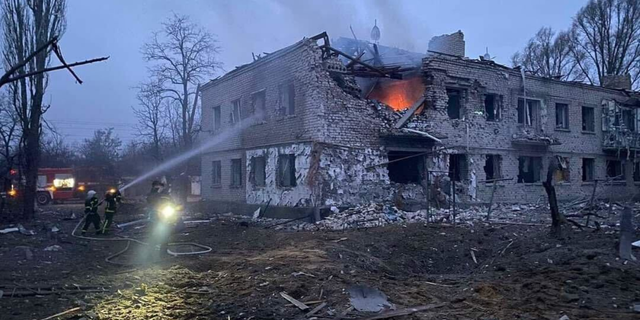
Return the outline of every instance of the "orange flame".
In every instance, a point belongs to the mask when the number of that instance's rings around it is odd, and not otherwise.
[[[379,83],[369,96],[370,99],[375,99],[388,105],[396,111],[403,110],[408,108],[423,95],[425,91],[425,87],[420,77],[416,77],[405,80],[393,80],[389,82]]]

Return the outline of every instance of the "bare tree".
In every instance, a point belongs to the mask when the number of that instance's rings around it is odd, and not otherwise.
[[[78,163],[78,156],[73,147],[65,142],[62,136],[54,130],[48,130],[46,134],[42,138],[41,154],[42,158],[39,164],[44,167],[50,167],[57,168],[70,167]]]
[[[150,41],[143,46],[142,53],[145,60],[154,64],[149,67],[149,71],[152,77],[160,86],[163,96],[178,103],[180,107],[177,126],[180,130],[180,143],[182,148],[187,149],[191,147],[198,130],[198,94],[199,84],[216,72],[221,65],[216,58],[219,51],[214,35],[197,25],[189,21],[188,17],[174,14],[167,22],[163,23],[160,31],[154,33]]]
[[[66,10],[66,0],[45,0],[37,1],[15,0],[7,0],[2,2],[4,41],[3,56],[6,68],[11,68],[24,62],[29,61],[17,70],[17,81],[12,82],[9,89],[13,105],[19,118],[22,134],[22,163],[26,182],[24,194],[23,218],[32,218],[34,214],[34,203],[37,184],[37,170],[40,158],[41,117],[46,111],[48,107],[43,105],[43,98],[47,85],[48,77],[43,71],[49,63],[52,50],[36,50],[44,47],[62,35],[66,26],[65,14]],[[28,59],[36,51],[32,59]]]
[[[538,76],[552,78],[569,81],[583,81],[585,77],[578,65],[582,60],[584,60],[582,56],[572,54],[572,43],[568,32],[562,32],[558,33],[547,27],[543,27],[538,31],[534,37],[530,39],[524,49],[520,52],[515,53],[512,57],[512,64],[515,66],[521,66],[527,71]]]
[[[590,83],[599,83],[605,75],[620,75],[631,74],[632,82],[637,87],[640,76],[640,2],[636,0],[590,0],[588,4],[579,11],[574,19],[571,31],[571,36],[575,54],[584,56],[589,64],[593,66],[593,71],[583,65],[578,64]]]
[[[166,137],[167,117],[165,117],[169,103],[162,95],[161,89],[157,84],[151,83],[144,83],[139,86],[137,96],[138,102],[138,106],[133,108],[134,113],[138,121],[137,128],[139,136],[151,143],[153,156],[156,161],[163,160],[161,146]]]
[[[20,120],[15,110],[6,96],[3,93],[0,97],[0,153],[2,164],[2,169],[0,169],[0,175],[4,177],[9,170],[13,169],[16,164],[19,155],[21,131],[20,130]]]

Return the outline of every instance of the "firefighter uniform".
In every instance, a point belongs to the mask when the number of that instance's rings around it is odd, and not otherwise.
[[[105,219],[103,224],[102,233],[106,233],[108,232],[113,221],[115,215],[117,211],[117,207],[121,202],[121,193],[117,190],[112,191],[108,191],[105,196],[105,200],[104,200],[106,204],[105,209]]]
[[[95,196],[96,192],[94,191],[89,191],[87,198],[85,201],[85,223],[82,229],[82,234],[84,235],[88,229],[91,224],[93,224],[97,234],[101,233],[100,232],[100,217],[98,213],[99,199]]]

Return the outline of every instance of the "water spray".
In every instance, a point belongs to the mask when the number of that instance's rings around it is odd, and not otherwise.
[[[141,175],[132,181],[119,188],[120,191],[123,191],[130,187],[147,179],[163,171],[171,168],[187,160],[237,134],[246,128],[254,124],[255,120],[260,116],[256,115],[242,120],[233,127],[214,136],[212,138],[198,146],[164,162],[148,172]]]

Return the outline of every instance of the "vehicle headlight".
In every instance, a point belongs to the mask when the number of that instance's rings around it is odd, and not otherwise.
[[[165,206],[161,211],[162,217],[165,218],[170,218],[174,216],[176,212],[175,208],[172,206]]]

